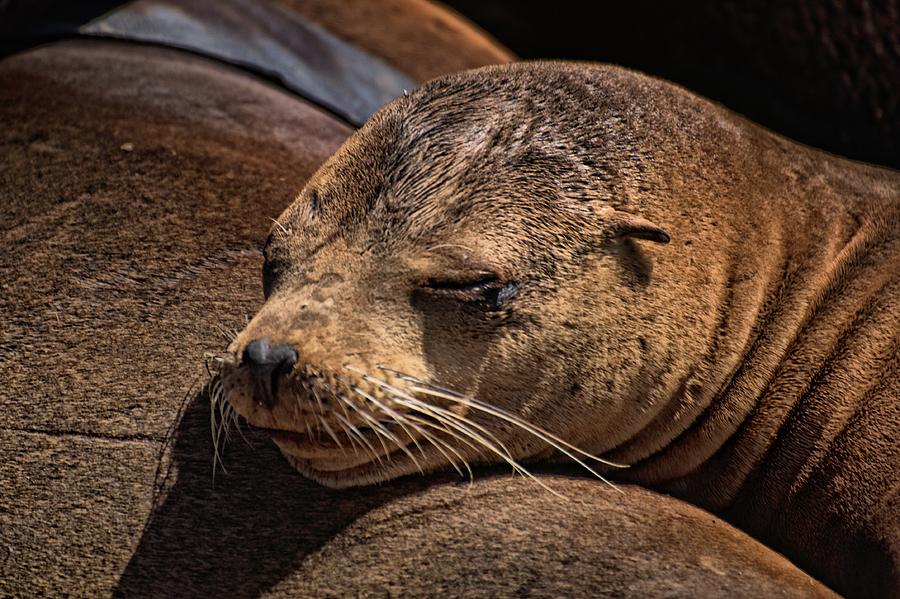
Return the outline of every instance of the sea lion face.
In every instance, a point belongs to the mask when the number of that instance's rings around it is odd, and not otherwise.
[[[647,220],[615,209],[605,178],[562,122],[553,122],[554,98],[540,101],[517,72],[486,70],[438,80],[382,109],[319,170],[274,226],[265,248],[264,285],[267,302],[229,347],[235,360],[223,372],[224,395],[230,405],[253,426],[266,428],[293,465],[310,478],[334,487],[363,484],[451,465],[462,471],[468,462],[516,462],[558,448],[620,439],[627,426],[626,405],[641,371],[642,330],[640,296],[648,284],[650,262],[632,238],[664,242],[668,235]],[[590,437],[584,435],[583,419],[595,421]]]

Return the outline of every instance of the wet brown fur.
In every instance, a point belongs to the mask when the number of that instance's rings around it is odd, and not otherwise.
[[[544,480],[571,498],[563,503],[535,490],[534,483],[520,478],[498,477],[481,479],[474,485],[444,485],[431,487],[427,492],[405,497],[370,513],[343,530],[304,562],[294,580],[276,588],[287,596],[350,597],[367,588],[373,595],[497,597],[797,597],[833,597],[837,596],[745,534],[697,508],[635,486],[623,485],[620,493],[591,481],[548,475]]]
[[[78,41],[50,45],[0,61],[0,215],[0,315],[0,481],[0,594],[7,596],[86,594],[98,596],[318,596],[413,595],[431,582],[447,596],[496,596],[495,592],[645,597],[650,590],[671,596],[713,596],[736,588],[761,597],[829,594],[781,557],[705,513],[669,497],[626,486],[624,496],[592,482],[540,476],[570,500],[563,503],[524,480],[478,476],[472,487],[415,477],[341,494],[299,477],[254,430],[225,449],[226,470],[211,478],[208,396],[197,391],[179,419],[182,404],[203,380],[205,354],[223,347],[222,331],[239,325],[260,305],[258,248],[271,221],[316,168],[351,133],[348,127],[318,109],[235,69],[177,51],[112,42]]]
[[[273,228],[266,250],[269,300],[231,346],[236,364],[249,340],[264,338],[296,347],[301,359],[272,408],[260,406],[242,366],[226,370],[225,387],[229,403],[255,426],[300,432],[279,446],[301,472],[330,486],[351,486],[448,466],[448,456],[427,443],[417,463],[396,447],[413,445],[395,429],[399,441],[341,452],[327,441],[302,440],[324,416],[334,424],[341,395],[375,419],[383,402],[409,415],[395,388],[423,400],[396,371],[504,409],[587,451],[630,466],[615,475],[669,492],[719,513],[843,592],[856,595],[896,593],[900,576],[900,443],[900,326],[900,174],[833,157],[785,140],[675,86],[618,68],[581,64],[535,63],[488,68],[438,79],[381,110],[323,166]],[[487,428],[517,462],[552,456],[547,444],[515,426],[432,395],[432,403]],[[486,270],[513,294],[491,309],[436,291],[428,281],[469,279]],[[450,441],[465,461],[498,462],[498,452]],[[662,236],[656,225],[672,236],[667,246],[642,239]],[[332,404],[318,407],[312,395],[324,395]],[[355,414],[345,417],[364,427],[366,420]]]

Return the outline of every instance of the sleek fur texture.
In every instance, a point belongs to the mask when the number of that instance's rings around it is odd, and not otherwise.
[[[855,595],[896,593],[900,576],[900,401],[900,174],[835,158],[785,140],[673,85],[613,67],[555,62],[492,67],[437,79],[383,109],[315,174],[292,206],[278,219],[265,249],[266,304],[231,345],[223,379],[228,405],[255,426],[269,428],[282,451],[302,473],[329,486],[344,487],[475,462],[506,462],[521,470],[521,461],[569,455],[595,466],[580,450],[629,467],[609,474],[670,492],[714,511],[790,557],[839,591]],[[297,362],[262,371],[248,363],[247,345],[255,341],[296,351]]]
[[[548,475],[542,480],[567,495],[566,502],[536,491],[533,482],[520,477],[479,477],[474,485],[433,485],[425,492],[400,498],[361,517],[310,556],[291,582],[275,587],[286,596],[320,597],[383,596],[426,597],[588,597],[699,598],[732,597],[789,598],[837,597],[834,593],[761,544],[721,520],[697,508],[637,486],[620,484],[618,492],[590,480]]]
[[[332,491],[295,474],[259,431],[243,430],[251,445],[236,441],[225,449],[226,470],[213,473],[207,393],[184,396],[202,382],[204,354],[222,347],[221,328],[239,323],[260,305],[258,248],[271,221],[290,201],[290,196],[351,133],[349,128],[314,107],[230,67],[174,50],[85,39],[52,44],[0,62],[0,145],[3,149],[0,255],[0,408],[0,596],[232,597],[413,596],[438,588],[445,597],[514,594],[642,598],[654,593],[686,598],[734,593],[761,598],[827,596],[829,592],[778,555],[715,518],[676,499],[624,485],[620,494],[592,481],[538,475],[570,501],[535,491],[534,482],[479,473],[474,484],[443,484],[449,477],[416,477],[346,493]]]
[[[238,70],[174,50],[95,40],[56,43],[0,61],[0,216],[0,315],[0,487],[0,596],[220,596],[259,597],[413,595],[434,582],[446,596],[495,596],[498,592],[644,598],[650,591],[683,598],[727,592],[794,597],[829,593],[785,560],[716,519],[673,498],[622,486],[625,496],[584,481],[545,478],[569,503],[538,492],[530,481],[480,476],[474,485],[435,484],[436,479],[414,478],[349,494],[330,491],[295,474],[256,431],[243,431],[254,447],[232,443],[212,484],[208,397],[201,391],[189,397],[183,418],[177,419],[185,394],[202,380],[204,353],[221,347],[221,327],[233,325],[260,305],[258,246],[270,221],[290,200],[290,195],[352,131],[338,120]],[[593,534],[564,542],[587,528]]]

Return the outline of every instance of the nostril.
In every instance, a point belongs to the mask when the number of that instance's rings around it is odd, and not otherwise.
[[[269,361],[276,367],[286,370],[290,369],[297,361],[298,355],[295,349],[286,345],[277,345],[269,349]]]
[[[271,346],[268,340],[264,338],[252,341],[245,347],[242,357],[243,363],[250,366],[258,366],[266,363]]]
[[[268,339],[263,338],[249,342],[242,353],[242,363],[249,367],[250,375],[254,382],[256,399],[262,405],[272,408],[277,398],[278,388],[281,377],[289,373],[298,359],[298,352],[289,345],[272,345]]]

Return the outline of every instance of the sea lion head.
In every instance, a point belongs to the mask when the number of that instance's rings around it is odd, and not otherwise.
[[[626,105],[628,98],[603,94],[570,67],[533,64],[485,68],[436,80],[384,107],[321,167],[273,227],[265,245],[263,279],[266,303],[228,348],[234,360],[224,368],[222,380],[226,401],[253,426],[267,428],[286,457],[301,473],[328,486],[345,487],[471,462],[517,462],[563,448],[609,449],[629,434],[634,406],[648,381],[667,367],[646,362],[647,346],[654,343],[654,305],[643,305],[655,286],[652,253],[665,251],[666,232],[633,208],[644,159],[627,146],[627,131],[611,105]]]

